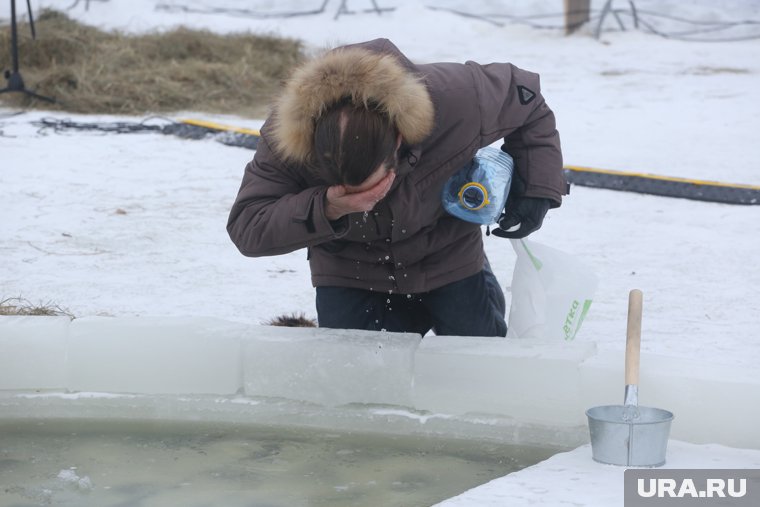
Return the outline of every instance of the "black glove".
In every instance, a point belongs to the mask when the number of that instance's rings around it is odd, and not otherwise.
[[[541,227],[544,218],[551,205],[552,201],[545,198],[523,197],[516,197],[509,200],[504,212],[498,221],[499,227],[495,229],[491,232],[498,237],[515,239],[524,238]],[[520,224],[520,227],[513,231],[507,230]]]

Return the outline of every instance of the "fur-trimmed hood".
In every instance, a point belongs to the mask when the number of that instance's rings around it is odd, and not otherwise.
[[[359,45],[337,48],[300,66],[286,83],[284,90],[275,103],[272,119],[272,145],[275,152],[285,160],[300,163],[308,162],[313,150],[315,122],[328,106],[345,97],[350,97],[355,104],[377,103],[396,126],[405,142],[411,145],[420,143],[432,132],[434,125],[434,107],[426,86],[419,76],[414,73],[407,60],[393,44],[386,40],[379,40]]]

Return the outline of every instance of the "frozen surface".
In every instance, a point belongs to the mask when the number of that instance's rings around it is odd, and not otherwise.
[[[577,344],[573,347],[561,342],[541,343],[526,341],[508,341],[486,338],[437,337],[436,339],[424,339],[417,354],[415,369],[414,398],[416,407],[437,412],[459,414],[471,412],[486,412],[489,407],[492,413],[509,414],[528,422],[566,427],[585,423],[583,411],[579,410],[581,395],[579,369],[582,362],[596,352],[592,343]],[[540,398],[543,403],[535,403]]]
[[[403,333],[383,333],[349,330],[273,328],[260,327],[249,330],[250,339],[245,340],[244,358],[245,394],[253,396],[281,397],[332,406],[350,403],[366,403],[411,406],[410,390],[413,382],[415,352],[420,341],[420,335]]]
[[[0,389],[23,389],[35,384],[40,389],[60,389],[66,386],[66,361],[67,337],[70,326],[70,319],[66,317],[33,318],[20,316],[8,316],[2,318],[2,330],[0,334]]]
[[[639,403],[644,406],[666,409],[676,414],[670,434],[675,438],[700,443],[718,442],[730,446],[760,448],[758,425],[760,418],[760,380],[756,369],[731,367],[727,365],[713,364],[688,359],[654,355],[643,355],[639,391]],[[586,360],[580,370],[582,401],[581,406],[617,405],[623,403],[622,368],[616,366],[624,363],[623,352],[605,351]]]
[[[72,321],[67,358],[68,388],[75,391],[158,394],[232,394],[238,391],[242,377],[240,357],[240,336],[245,326],[210,318],[173,318],[169,319],[137,318],[120,319],[118,325],[113,325],[113,319],[105,317],[91,317]]]
[[[304,251],[267,259],[246,259],[239,255],[225,234],[226,216],[252,152],[207,141],[186,141],[154,135],[112,136],[43,134],[30,123],[48,113],[28,112],[14,117],[9,110],[0,112],[0,298],[19,296],[61,304],[78,316],[177,316],[200,315],[257,324],[283,313],[302,311],[314,317],[313,295]],[[605,33],[599,43],[588,36],[588,29],[567,39],[556,32],[507,23],[502,26],[424,8],[424,2],[379,2],[398,6],[394,13],[344,15],[335,20],[335,1],[322,16],[262,20],[223,14],[194,14],[157,10],[153,0],[116,1],[79,3],[69,13],[91,23],[135,32],[184,25],[220,31],[263,31],[303,38],[312,48],[388,36],[415,61],[509,61],[541,74],[543,91],[557,115],[566,164],[760,185],[760,144],[756,141],[760,104],[758,39],[723,43],[682,42],[631,31]],[[695,376],[717,377],[732,370],[750,378],[760,360],[760,341],[755,339],[760,311],[760,270],[756,261],[760,237],[759,208],[704,203],[575,187],[561,208],[550,212],[543,228],[531,239],[579,256],[594,268],[601,279],[595,302],[573,347],[596,343],[600,351],[618,355],[623,348],[627,292],[633,287],[644,290],[643,350],[658,357],[658,366],[687,365]],[[458,499],[457,505],[482,505],[499,495],[552,506],[568,489],[585,505],[622,505],[621,470],[594,464],[582,450],[559,456],[564,473],[557,472],[550,461],[491,485],[472,500]],[[747,0],[715,3],[638,0],[637,7],[700,20],[759,20],[758,3]],[[668,466],[705,466],[717,453],[726,467],[750,466],[746,452],[706,446],[672,447]],[[502,1],[447,1],[451,7],[481,12],[549,13],[562,11],[560,1]],[[496,274],[508,293],[515,255],[507,243],[491,236],[484,241]],[[612,396],[589,400],[589,404],[618,402],[620,375],[607,369],[588,381],[602,383]],[[262,119],[204,117],[255,129]],[[679,393],[667,383],[642,389],[642,401],[661,392]],[[231,0],[186,1],[199,7],[240,6]],[[41,0],[33,5],[69,7],[71,0]],[[115,118],[55,115],[85,121],[107,121]],[[746,404],[757,406],[757,391],[750,391]],[[0,17],[8,17],[8,2],[0,4]],[[292,9],[293,2],[278,2],[276,9]],[[709,410],[695,398],[692,410]],[[580,480],[572,480],[572,470],[585,471]],[[358,1],[348,2],[358,10],[369,5]],[[274,2],[260,2],[272,10]]]
[[[72,321],[43,317],[0,317],[0,336],[7,336],[2,353],[13,361],[0,379],[0,392],[36,393],[63,390],[78,396],[89,392],[146,396],[171,394],[183,397],[202,395],[245,395],[236,401],[255,403],[263,399],[284,400],[326,409],[362,406],[405,411],[423,425],[439,417],[466,420],[502,429],[504,438],[515,443],[542,443],[568,448],[588,441],[584,411],[589,407],[622,403],[621,352],[595,349],[595,344],[448,336],[421,338],[413,334],[250,325],[204,317],[88,317]],[[671,436],[689,441],[760,448],[756,422],[760,419],[760,382],[754,370],[712,364],[706,367],[692,359],[642,354],[641,405],[670,409],[677,414]],[[58,386],[48,376],[57,372]]]

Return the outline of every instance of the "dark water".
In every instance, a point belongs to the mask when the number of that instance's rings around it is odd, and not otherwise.
[[[41,421],[0,421],[0,507],[43,505],[118,507],[210,506],[237,507],[362,506],[428,506],[551,456],[556,451],[493,443],[426,437],[396,436],[275,427],[202,423],[45,420]]]

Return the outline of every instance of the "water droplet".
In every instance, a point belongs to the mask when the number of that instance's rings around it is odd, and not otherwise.
[[[405,234],[406,233],[406,229],[402,229],[402,234]]]
[[[392,300],[388,299],[386,301],[387,304],[391,303],[391,301]]]
[[[385,258],[385,260],[389,260],[390,259],[389,255],[386,255]]]
[[[412,295],[411,294],[407,294],[407,299],[411,299],[412,297]]]
[[[363,222],[365,222],[366,223],[370,212],[366,211],[363,213]]]

